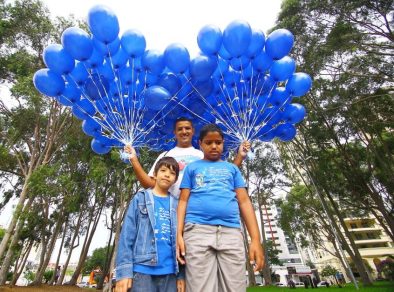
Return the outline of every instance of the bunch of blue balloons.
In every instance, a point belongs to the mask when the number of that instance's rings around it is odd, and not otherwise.
[[[192,118],[197,129],[206,122],[218,123],[225,133],[228,149],[233,149],[243,140],[269,141],[276,137],[284,141],[290,141],[297,134],[294,125],[305,118],[305,108],[291,100],[307,93],[313,83],[306,73],[295,73],[296,63],[289,55],[294,41],[293,35],[285,29],[276,30],[266,38],[261,31],[251,29],[247,22],[235,21],[229,24],[222,33],[219,28],[212,26],[203,27],[198,34],[197,40],[201,53],[192,60],[186,47],[180,44],[171,44],[162,52],[146,48],[145,36],[137,30],[127,30],[120,37],[118,19],[110,8],[99,5],[92,8],[88,14],[89,33],[77,27],[69,27],[62,33],[61,44],[47,45],[42,56],[47,67],[36,72],[33,79],[35,86],[39,92],[55,99],[64,106],[71,107],[74,116],[82,120],[83,132],[92,137],[92,150],[99,154],[108,153],[112,148],[130,144],[137,148],[144,146],[157,150],[173,148],[174,139],[172,131],[174,122],[180,115]]]

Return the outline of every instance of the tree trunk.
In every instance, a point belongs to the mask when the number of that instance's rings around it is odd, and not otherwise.
[[[2,266],[0,270],[0,286],[5,284],[7,272],[8,272],[10,268],[11,262],[14,252],[14,247],[17,243],[19,239],[21,229],[22,229],[24,225],[24,221],[23,220],[19,220],[18,224],[17,224],[11,241],[8,248],[7,253],[2,263]],[[33,198],[30,198],[27,203],[22,212],[29,209],[33,201]],[[15,212],[17,213],[19,214],[19,212]],[[18,214],[17,218],[19,218]]]
[[[56,223],[50,242],[45,244],[46,249],[44,250],[43,255],[44,253],[44,258],[42,263],[36,274],[35,278],[31,284],[30,285],[30,286],[39,285],[42,283],[42,279],[44,274],[52,255],[55,244],[63,222],[62,219],[64,218],[60,215],[59,218],[57,222]]]
[[[59,264],[61,255],[64,242],[66,233],[66,231],[68,223],[68,216],[65,221],[63,232],[63,234],[59,249],[59,250],[56,261],[55,266],[55,271],[52,276],[49,282],[49,285],[53,285],[55,281],[57,270],[57,268]]]
[[[24,268],[31,250],[35,241],[31,240],[28,245],[28,246],[22,256],[21,264],[18,267],[16,264],[13,276],[10,287],[11,286],[14,286],[19,278]]]
[[[259,203],[258,201],[259,208],[258,208],[261,225],[261,231],[263,247],[264,257],[265,260],[263,269],[262,270],[264,281],[264,285],[267,286],[271,285],[272,283],[270,266],[268,262],[268,257],[266,240],[264,222],[262,212],[261,210],[262,206],[260,199],[260,195],[258,192],[258,197]]]
[[[62,270],[59,278],[56,284],[57,285],[61,285],[63,282],[67,269],[72,253],[73,249],[77,247],[79,245],[75,246],[74,245],[75,241],[78,236],[80,227],[81,225],[83,214],[82,210],[79,214],[78,220],[76,225],[72,240],[70,246],[70,250],[65,263]]]
[[[16,206],[12,216],[12,219],[8,226],[3,238],[0,244],[0,260],[2,259],[4,255],[7,248],[7,245],[10,240],[11,236],[16,233],[14,230],[17,224],[20,214],[21,210],[23,210],[24,203],[27,195],[28,185],[28,181],[30,177],[30,175],[25,178],[25,181],[23,186],[22,189],[17,206]],[[2,285],[1,282],[1,275],[0,278],[0,285]],[[1,265],[4,266],[4,263]]]
[[[112,271],[114,270],[115,266],[115,261],[117,253],[118,247],[118,243],[120,235],[122,223],[122,219],[126,210],[127,206],[127,202],[125,202],[120,205],[118,218],[116,220],[116,225],[114,241],[113,246],[113,253],[111,258],[109,271],[110,271],[110,278],[106,285],[104,287],[103,292],[111,292],[112,288]]]
[[[94,220],[93,228],[91,229],[90,234],[86,235],[88,239],[82,250],[78,264],[74,273],[73,274],[71,279],[69,283],[71,285],[75,285],[80,274],[88,252],[91,241],[96,230],[96,228],[100,218],[103,206],[101,204]]]

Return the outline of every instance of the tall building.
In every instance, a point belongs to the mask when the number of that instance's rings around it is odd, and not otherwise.
[[[394,243],[376,219],[377,218],[372,217],[358,218],[345,218],[344,221],[364,261],[371,269],[371,274],[373,278],[377,278],[378,274],[376,264],[380,261],[394,255]],[[330,265],[341,271],[347,281],[350,281],[346,275],[346,273],[339,259],[332,255],[336,252],[333,246],[328,240],[324,240],[324,247],[315,251],[317,253],[316,262],[318,269],[322,269],[325,265]],[[356,278],[358,277],[358,271],[352,266],[352,271]],[[352,262],[350,258],[345,252],[348,262]]]
[[[296,243],[279,227],[278,222],[282,210],[273,203],[262,207],[262,219],[264,226],[265,235],[267,242],[271,241],[273,245],[279,252],[278,256],[282,266],[278,265],[274,265],[271,267],[272,271],[275,275],[275,281],[285,284],[291,279],[295,282],[302,282],[311,279],[315,276],[312,270],[306,264],[306,262],[300,253]],[[261,221],[260,216],[257,211],[256,216],[258,220],[259,228],[261,225]]]

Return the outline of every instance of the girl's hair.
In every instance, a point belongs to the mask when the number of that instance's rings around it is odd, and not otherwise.
[[[176,180],[178,179],[179,173],[179,166],[177,161],[172,157],[167,156],[162,158],[156,163],[154,170],[154,174],[156,175],[159,169],[163,166],[164,166],[176,172]]]
[[[223,140],[224,138],[224,136],[222,130],[215,124],[206,124],[201,128],[199,136],[199,140],[202,141],[204,137],[209,133],[207,132],[218,132],[222,138]]]

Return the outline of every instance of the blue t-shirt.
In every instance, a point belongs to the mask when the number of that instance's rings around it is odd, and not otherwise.
[[[157,246],[158,258],[157,265],[153,266],[142,265],[140,264],[135,264],[133,270],[140,273],[152,275],[162,275],[171,274],[175,273],[175,260],[172,253],[171,232],[170,209],[170,196],[165,197],[161,197],[154,195],[154,205],[155,227],[154,233]]]
[[[189,164],[186,168],[180,188],[185,188],[190,189],[190,195],[187,206],[186,213],[185,222],[210,225],[220,225],[230,227],[240,227],[239,205],[236,196],[235,189],[245,187],[245,183],[239,170],[234,164],[223,161],[217,161],[199,160]]]

